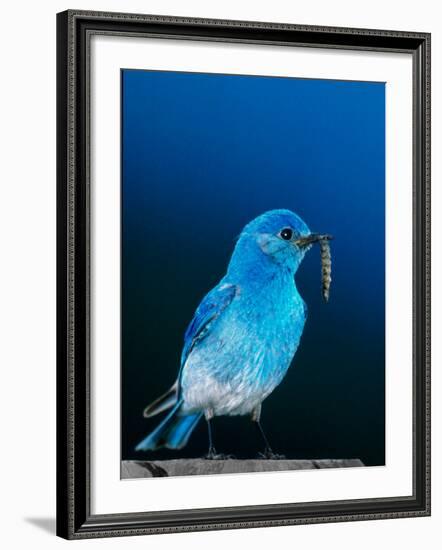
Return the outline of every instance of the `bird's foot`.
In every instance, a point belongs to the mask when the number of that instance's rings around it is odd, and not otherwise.
[[[281,454],[274,453],[272,449],[267,447],[264,451],[259,453],[258,456],[260,459],[273,460],[282,460],[286,458],[285,455]]]
[[[236,457],[233,455],[229,454],[217,453],[214,447],[210,448],[207,454],[204,458],[207,460],[224,460],[233,459]]]

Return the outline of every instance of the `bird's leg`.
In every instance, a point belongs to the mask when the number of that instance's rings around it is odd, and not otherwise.
[[[259,457],[265,459],[283,459],[286,457],[280,454],[274,453],[271,447],[263,429],[260,422],[261,406],[262,405],[258,405],[253,411],[251,416],[252,422],[254,422],[257,427],[259,433],[264,443],[264,451],[258,454]]]
[[[205,412],[205,416],[208,428],[208,432],[209,446],[208,452],[205,458],[211,460],[220,460],[231,459],[235,457],[233,455],[229,455],[221,454],[217,453],[213,443],[212,426],[211,421],[214,415],[213,410],[208,408]]]
[[[209,447],[208,452],[205,458],[208,459],[215,459],[217,455],[216,450],[213,444],[213,440],[212,431],[211,421],[213,417],[213,410],[209,409],[205,411],[205,418],[207,423],[208,431]]]

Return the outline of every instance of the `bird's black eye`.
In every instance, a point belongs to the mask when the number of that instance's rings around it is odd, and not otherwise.
[[[285,240],[289,240],[292,238],[293,234],[293,233],[292,229],[288,228],[285,228],[281,230],[280,234],[281,238]]]

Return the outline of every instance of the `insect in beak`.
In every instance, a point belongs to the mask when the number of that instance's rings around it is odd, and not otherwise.
[[[301,248],[304,248],[318,242],[320,246],[321,256],[322,280],[322,294],[325,301],[328,302],[331,282],[331,255],[329,242],[333,237],[327,234],[311,234],[295,240],[295,244]]]
[[[331,235],[325,234],[312,233],[308,235],[300,238],[295,241],[294,241],[296,245],[302,248],[306,247],[312,244],[323,241],[323,240],[328,241],[334,238]]]

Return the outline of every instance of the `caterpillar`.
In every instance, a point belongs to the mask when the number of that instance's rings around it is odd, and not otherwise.
[[[326,303],[329,299],[330,287],[332,278],[331,277],[331,254],[329,240],[329,236],[321,238],[319,241],[321,260],[322,282],[322,296]]]

